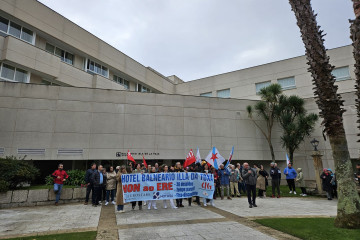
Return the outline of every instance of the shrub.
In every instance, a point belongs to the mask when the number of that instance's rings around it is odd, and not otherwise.
[[[39,170],[28,162],[23,159],[19,159],[13,156],[9,156],[11,157],[0,158],[0,166],[1,164],[0,173],[0,191],[2,192],[14,189],[21,186],[25,183],[30,183],[35,180],[35,179],[39,174]]]
[[[84,184],[85,184],[85,175],[86,171],[82,170],[68,170],[70,171],[66,171],[69,176],[69,177],[64,183],[64,185],[75,186],[80,186]],[[46,186],[47,185],[52,185],[53,183],[53,177],[50,175],[48,175],[45,179]]]

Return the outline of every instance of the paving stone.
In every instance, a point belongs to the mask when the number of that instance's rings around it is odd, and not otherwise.
[[[13,191],[8,191],[4,193],[0,193],[0,204],[6,204],[11,202],[12,192]]]
[[[47,189],[40,189],[38,190],[29,190],[27,202],[31,202],[46,201],[48,200],[48,194],[49,190]]]
[[[13,203],[26,202],[28,197],[28,190],[15,190],[17,191],[13,191],[11,202]]]

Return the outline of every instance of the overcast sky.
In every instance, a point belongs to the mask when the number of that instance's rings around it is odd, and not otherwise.
[[[63,0],[59,1],[49,0],[39,0],[43,3],[142,64],[153,68],[166,76],[175,75],[186,81],[192,80],[249,67],[297,56],[305,54],[304,49],[294,15],[287,0],[266,0],[262,1],[246,0],[104,0]],[[312,0],[313,8],[318,14],[318,21],[327,34],[325,44],[327,48],[333,48],[351,44],[349,37],[349,24],[348,19],[353,18],[352,4],[350,0]]]

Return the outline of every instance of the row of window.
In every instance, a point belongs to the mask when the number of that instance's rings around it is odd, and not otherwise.
[[[0,78],[1,80],[17,82],[28,83],[29,81],[29,76],[28,72],[19,68],[3,63],[1,63],[0,66]]]
[[[34,32],[14,22],[0,16],[0,31],[4,33],[15,37],[23,40],[32,44],[34,44]]]
[[[73,65],[74,55],[68,52],[48,43],[46,43],[46,51],[56,56],[60,57],[61,61],[65,62],[69,64]]]
[[[336,81],[340,81],[352,79],[351,78],[348,65],[344,67],[335,68],[332,72],[333,76],[335,77]],[[295,79],[295,77],[289,77],[287,78],[278,79],[277,81],[279,85],[280,84],[283,90],[287,90],[289,89],[296,88]],[[256,93],[259,93],[261,89],[270,85],[271,83],[271,81],[265,81],[267,82],[255,83]]]
[[[216,93],[217,97],[222,98],[230,98],[230,89],[224,89],[222,90],[218,90]],[[212,97],[212,92],[206,92],[208,93],[204,93],[200,94],[200,96],[207,97]]]
[[[124,79],[125,78],[118,77],[120,76],[113,75],[113,81],[124,86],[126,89],[129,89],[130,87],[129,81]]]
[[[108,68],[100,64],[89,59],[87,59],[86,62],[85,66],[86,66],[85,70],[88,72],[89,72],[101,75],[107,78],[109,77],[109,73]]]
[[[136,91],[139,92],[150,92],[152,91],[148,88],[140,84],[137,84],[137,86]]]

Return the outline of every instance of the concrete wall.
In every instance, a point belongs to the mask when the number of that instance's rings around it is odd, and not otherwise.
[[[20,190],[8,191],[4,193],[0,193],[0,209],[5,208],[23,207],[47,205],[54,204],[55,198],[56,197],[52,189],[39,189],[37,190]],[[60,199],[60,203],[76,202],[83,201],[86,195],[86,188],[63,188]]]

